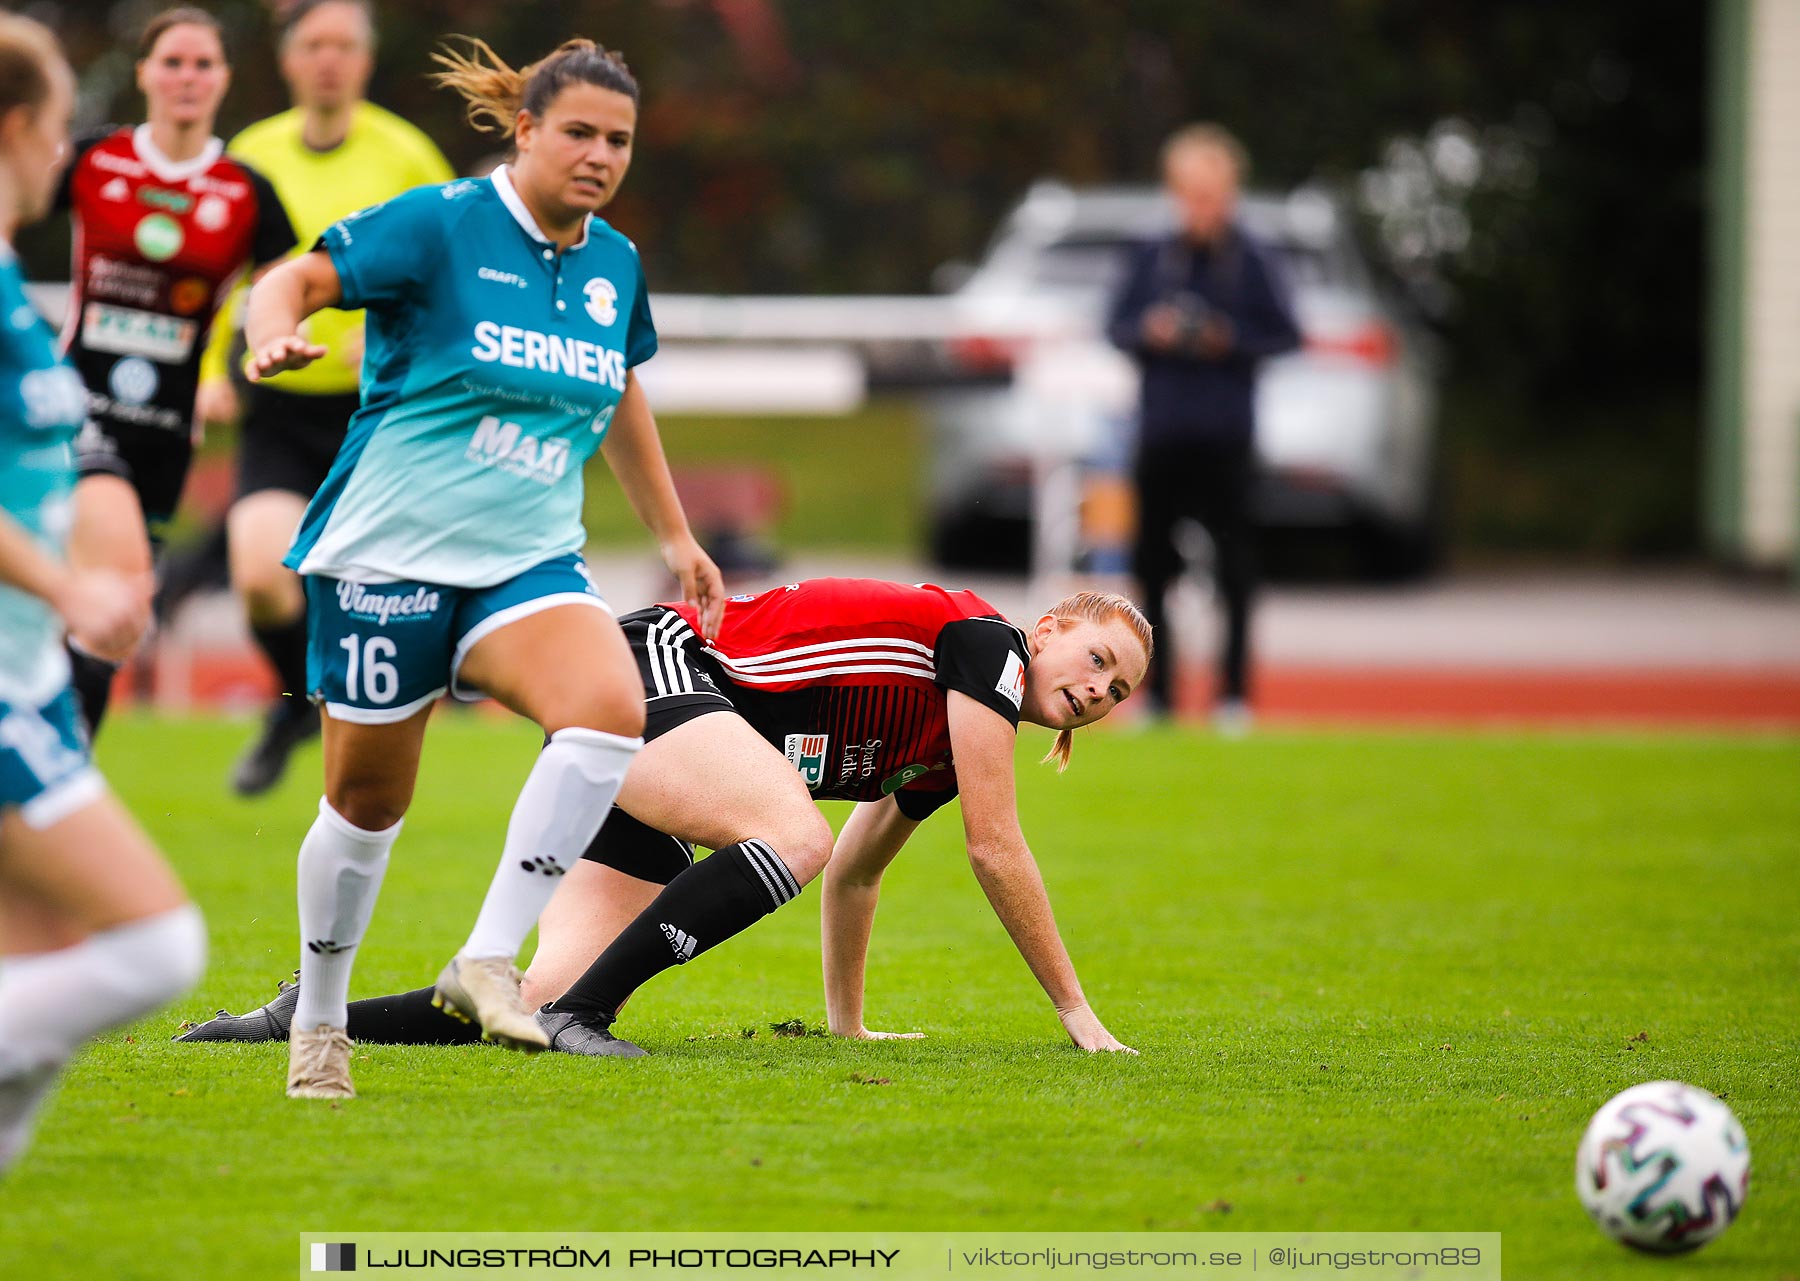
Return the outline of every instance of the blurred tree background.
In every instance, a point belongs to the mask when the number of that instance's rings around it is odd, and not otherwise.
[[[1463,555],[1560,553],[1611,559],[1688,556],[1698,549],[1706,6],[1683,0],[1446,5],[1423,0],[1000,0],[917,0],[899,7],[854,0],[377,0],[383,44],[372,98],[422,124],[464,168],[493,154],[497,143],[464,127],[455,101],[426,84],[427,52],[448,32],[479,34],[510,60],[531,60],[566,35],[585,34],[624,51],[646,91],[634,174],[608,216],[641,245],[652,285],[666,290],[829,293],[926,291],[939,263],[974,258],[1004,211],[1034,179],[1053,175],[1076,183],[1152,180],[1161,137],[1186,119],[1216,118],[1245,138],[1261,187],[1323,180],[1353,192],[1397,274],[1443,334],[1450,356],[1441,428],[1452,537]],[[130,45],[157,2],[44,2],[21,6],[59,27],[83,76],[85,122],[138,119]],[[221,122],[225,133],[284,106],[266,0],[212,0],[232,31],[236,81]]]

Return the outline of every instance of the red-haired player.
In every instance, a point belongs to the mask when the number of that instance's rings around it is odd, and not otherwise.
[[[824,965],[829,1027],[840,1036],[874,1039],[863,1019],[864,962],[882,873],[923,819],[960,794],[969,858],[984,892],[1077,1045],[1086,1050],[1125,1050],[1090,1010],[1055,924],[1043,882],[1019,826],[1013,778],[1015,729],[1021,720],[1059,731],[1051,757],[1067,765],[1073,731],[1106,716],[1143,680],[1153,642],[1141,612],[1121,597],[1085,591],[1054,605],[1025,630],[1014,626],[974,593],[859,579],[808,580],[728,601],[717,640],[702,641],[692,607],[661,604],[620,619],[639,665],[647,703],[646,741],[598,838],[569,873],[540,920],[540,943],[523,988],[555,1050],[600,1056],[640,1053],[608,1031],[624,999],[655,973],[698,956],[784,904],[823,871]],[[393,1043],[456,1042],[476,1036],[431,1009],[432,989],[351,1003],[348,1029],[355,1039]],[[295,999],[292,988],[258,1011],[213,1019],[182,1040],[258,1040],[284,1037]],[[859,801],[835,844],[815,799]],[[715,852],[694,863],[695,844]]]

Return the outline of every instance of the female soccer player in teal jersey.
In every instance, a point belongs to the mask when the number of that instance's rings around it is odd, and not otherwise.
[[[303,366],[324,353],[298,332],[307,315],[335,305],[367,310],[363,402],[328,478],[310,505],[286,562],[306,580],[310,690],[324,708],[325,795],[299,855],[302,998],[290,1044],[289,1095],[332,1098],[351,1095],[346,1004],[351,965],[414,787],[425,724],[438,695],[479,691],[538,723],[550,737],[515,805],[496,874],[469,939],[438,978],[442,1007],[480,1023],[486,1038],[529,1052],[548,1042],[521,1000],[514,956],[559,882],[598,830],[642,741],[644,698],[625,637],[587,579],[581,560],[581,465],[601,449],[710,635],[724,605],[720,573],[692,536],[670,479],[653,418],[632,370],[657,348],[636,248],[593,214],[614,196],[631,160],[639,91],[625,64],[590,41],[576,40],[517,72],[475,40],[468,56],[441,53],[439,81],[464,95],[472,124],[513,136],[517,158],[487,178],[420,188],[333,225],[311,252],[273,271],[252,291],[246,328],[252,380]]]
[[[89,1036],[148,1012],[194,984],[204,963],[203,923],[168,866],[100,782],[80,727],[62,637],[68,627],[111,641],[130,634],[148,616],[149,585],[102,570],[71,572],[63,561],[75,478],[72,444],[87,407],[81,379],[57,354],[55,335],[29,304],[10,241],[17,227],[46,213],[66,151],[75,80],[49,31],[26,18],[0,14],[0,953],[0,1171],[23,1151],[35,1115],[62,1066]]]

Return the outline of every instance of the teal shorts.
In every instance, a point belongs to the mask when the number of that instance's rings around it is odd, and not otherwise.
[[[37,706],[0,700],[0,808],[18,808],[28,826],[37,829],[49,827],[97,798],[105,787],[93,765],[75,694],[67,685],[48,702]]]
[[[459,684],[458,672],[466,655],[479,640],[509,623],[553,607],[579,603],[607,610],[579,555],[571,553],[537,565],[500,584],[480,589],[411,582],[360,584],[319,575],[306,576],[308,693],[334,719],[366,725],[404,721],[447,692],[468,702],[483,696]]]

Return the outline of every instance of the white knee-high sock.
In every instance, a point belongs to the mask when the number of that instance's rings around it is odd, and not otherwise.
[[[630,763],[643,746],[643,740],[584,728],[558,730],[540,755],[522,789],[511,817],[501,858],[470,937],[459,954],[468,957],[514,957],[568,869],[573,866],[597,834],[614,801]]]
[[[79,944],[53,952],[9,957],[0,962],[0,1172],[4,1172],[27,1146],[38,1111],[50,1093],[62,1065],[92,1035],[150,1012],[190,988],[204,969],[206,945],[204,925],[197,908],[188,905],[91,935]]]
[[[151,1012],[196,984],[204,967],[206,947],[204,922],[196,906],[187,905],[91,935],[80,943],[57,951],[0,959],[0,1078],[65,1062],[90,1036]]]
[[[341,1029],[347,1025],[347,998],[355,950],[365,934],[388,862],[389,852],[403,825],[403,819],[380,831],[369,831],[353,825],[321,798],[318,817],[303,840],[298,859],[298,900],[301,931],[300,994],[291,1027],[310,1029],[322,1024]]]

